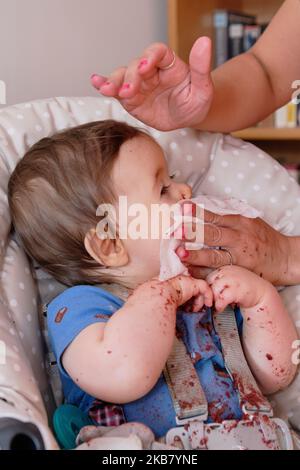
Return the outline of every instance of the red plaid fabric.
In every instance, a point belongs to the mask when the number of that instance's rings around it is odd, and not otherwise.
[[[122,407],[118,405],[108,403],[95,399],[88,413],[90,418],[95,421],[96,425],[107,426],[116,426],[126,423],[125,418]]]

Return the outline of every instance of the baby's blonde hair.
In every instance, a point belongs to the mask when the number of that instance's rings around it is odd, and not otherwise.
[[[121,145],[129,139],[145,134],[138,129],[123,123],[112,120],[105,120],[85,124],[62,131],[50,137],[44,138],[31,147],[17,165],[9,181],[8,196],[13,225],[28,255],[36,260],[39,265],[61,282],[69,286],[80,284],[95,284],[112,281],[104,268],[89,255],[84,246],[84,238],[89,229],[96,228],[99,219],[96,215],[97,206],[103,203],[113,203],[115,199],[112,182],[110,176],[113,165],[118,155]]]

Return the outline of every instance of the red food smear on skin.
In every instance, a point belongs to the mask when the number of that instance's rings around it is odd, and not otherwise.
[[[227,288],[229,288],[229,285],[224,285],[223,289],[220,291],[220,295],[223,294],[224,290]]]
[[[266,355],[266,356],[268,360],[273,360],[272,354],[271,356],[268,352]]]

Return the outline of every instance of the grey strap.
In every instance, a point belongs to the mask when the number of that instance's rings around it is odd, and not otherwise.
[[[232,378],[240,396],[240,400],[242,408],[245,413],[253,413],[257,412],[266,414],[272,416],[273,414],[271,405],[268,401],[262,394],[248,365],[245,358],[240,339],[234,311],[231,307],[227,307],[222,313],[217,314],[214,318],[214,327],[220,339],[224,358],[227,369]]]
[[[208,407],[206,398],[194,366],[190,356],[187,352],[183,341],[175,337],[172,353],[169,357],[164,370],[164,374],[172,399],[176,415],[177,424],[183,424],[183,420],[187,421],[191,419],[206,420],[208,413]]]

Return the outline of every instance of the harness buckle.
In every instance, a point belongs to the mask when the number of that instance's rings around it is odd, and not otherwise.
[[[203,413],[196,416],[193,416],[185,418],[181,418],[177,415],[176,414],[175,419],[177,426],[184,426],[194,421],[201,422],[205,422],[203,421],[207,420],[208,414],[207,409],[206,407],[206,411]]]
[[[180,441],[185,450],[286,450],[293,450],[293,442],[291,434],[287,425],[283,420],[276,418],[271,419],[266,415],[251,415],[247,420],[228,420],[221,423],[205,424],[203,422],[195,420],[191,421],[184,426],[170,429],[166,436],[166,444],[169,445],[177,446]]]

